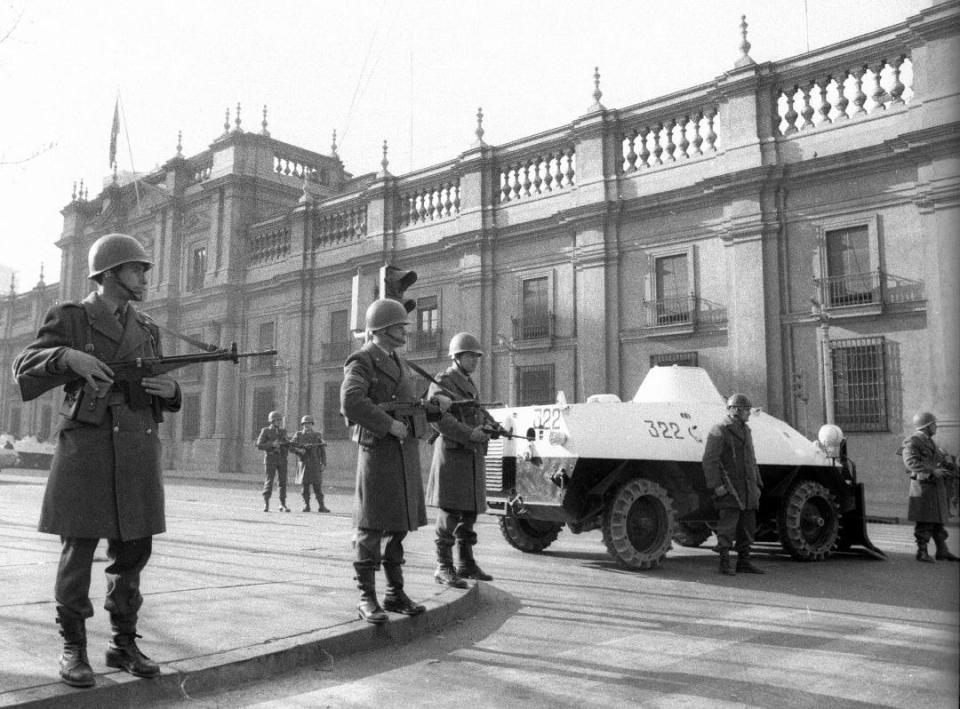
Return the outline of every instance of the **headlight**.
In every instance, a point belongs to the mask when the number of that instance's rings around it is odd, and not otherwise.
[[[821,426],[818,432],[818,442],[825,455],[832,458],[840,458],[841,448],[844,438],[842,430],[837,426],[833,424],[826,424]]]
[[[562,446],[567,442],[568,438],[566,434],[560,431],[550,431],[548,438],[549,444],[557,446]]]

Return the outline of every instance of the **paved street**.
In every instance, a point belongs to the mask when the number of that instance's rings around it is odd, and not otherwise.
[[[162,707],[261,707],[598,707],[621,706],[694,707],[955,707],[958,694],[958,625],[960,621],[960,564],[920,565],[912,559],[911,528],[903,525],[870,525],[871,539],[890,556],[886,562],[845,555],[823,563],[801,564],[778,555],[759,554],[767,575],[726,578],[715,573],[716,556],[707,549],[675,549],[661,569],[645,573],[624,572],[608,561],[598,531],[577,536],[566,533],[543,555],[525,555],[507,546],[491,518],[482,519],[477,560],[497,578],[481,585],[479,604],[462,618],[413,634],[382,651],[338,654],[265,673],[261,681],[235,689],[241,679],[213,685],[213,695],[199,687]],[[197,652],[198,647],[235,645],[265,629],[283,638],[315,622],[308,598],[332,596],[343,623],[351,623],[352,593],[345,583],[324,583],[325,570],[345,566],[349,553],[348,496],[333,495],[334,516],[261,513],[255,489],[172,482],[167,486],[171,531],[157,540],[157,556],[145,581],[144,648],[159,647],[157,659],[168,662],[169,637],[185,638],[181,652]],[[31,644],[37,672],[55,678],[56,641],[47,594],[55,542],[33,532],[34,512],[42,480],[3,475],[0,479],[0,530],[3,534],[1,581],[14,590],[0,606],[3,628],[14,627],[14,644]],[[432,598],[430,536],[425,530],[410,536],[408,576],[415,597]],[[213,568],[210,578],[185,578],[192,556],[227,545],[235,547],[237,568]],[[102,611],[94,619],[96,647],[106,639]],[[28,564],[33,586],[10,585]],[[169,589],[192,582],[196,594],[182,597]],[[957,552],[960,538],[954,525],[950,545]],[[19,612],[36,620],[24,628]],[[235,530],[236,538],[222,539],[225,529]],[[213,628],[218,637],[194,637]]]

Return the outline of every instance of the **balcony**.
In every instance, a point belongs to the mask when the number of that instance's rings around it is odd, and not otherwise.
[[[925,290],[923,282],[904,278],[880,271],[872,271],[813,279],[821,303],[837,316],[872,315],[891,309],[896,310],[910,310],[925,303]]]
[[[726,307],[692,294],[684,296],[676,296],[653,301],[642,302],[642,327],[646,336],[655,336],[688,335],[702,329],[723,329],[727,322],[727,311]]]
[[[513,330],[513,338],[515,342],[520,343],[538,344],[542,341],[552,341],[555,335],[555,315],[552,311],[545,314],[529,317],[511,318]]]
[[[439,354],[442,341],[442,328],[438,328],[430,330],[413,330],[408,334],[407,351],[411,353],[422,354],[428,354],[434,356]]]
[[[326,363],[333,362],[343,363],[353,350],[353,342],[349,341],[341,341],[339,342],[323,342],[320,346],[320,357],[321,361]]]

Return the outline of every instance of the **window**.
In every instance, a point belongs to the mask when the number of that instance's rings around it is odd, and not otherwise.
[[[513,333],[514,339],[519,341],[549,338],[553,336],[553,321],[552,304],[553,282],[552,275],[545,274],[532,277],[524,278],[519,281],[518,300],[519,317],[513,319]]]
[[[691,352],[682,352],[654,354],[650,356],[650,366],[670,366],[674,365],[687,366],[698,366],[698,354],[695,350]]]
[[[259,326],[257,342],[257,349],[261,351],[271,349],[275,349],[275,322],[263,322]],[[268,355],[256,358],[252,365],[255,369],[268,369],[274,366],[276,356]]]
[[[200,429],[200,393],[184,393],[182,396],[182,406],[180,414],[181,428],[181,436],[182,440],[194,440],[199,437]]]
[[[52,420],[52,407],[48,405],[43,405],[40,410],[40,424],[38,434],[38,440],[43,441],[48,440],[51,434]]]
[[[325,383],[324,390],[323,423],[323,436],[328,439],[347,439],[349,432],[344,420],[340,413],[340,382],[333,381]]]
[[[654,258],[656,324],[663,325],[689,322],[691,318],[689,293],[691,293],[687,253]]]
[[[251,434],[253,439],[257,438],[261,429],[268,424],[267,418],[270,412],[276,408],[276,404],[275,391],[273,387],[255,389],[253,393],[253,402]]]
[[[548,364],[546,365],[534,365],[517,367],[516,372],[518,391],[518,397],[517,406],[524,406],[551,403],[555,401],[556,395],[554,381],[554,365]]]
[[[834,307],[840,307],[874,302],[874,293],[879,287],[878,274],[871,268],[869,231],[867,225],[860,225],[826,231],[825,240],[827,279],[827,305]]]
[[[202,290],[204,283],[204,278],[207,266],[207,255],[205,246],[202,246],[193,248],[190,264],[188,287],[189,291]]]
[[[440,329],[438,300],[437,296],[425,296],[417,299],[416,316],[415,347],[418,350],[436,349],[439,345]]]
[[[334,361],[342,362],[348,357],[352,350],[352,342],[349,324],[349,310],[339,310],[330,312],[329,319],[329,328],[326,340],[322,345],[322,360],[327,362]]]
[[[883,336],[838,340],[830,342],[830,353],[833,375],[834,418],[837,425],[848,431],[888,431],[886,407],[886,373],[885,344]]]

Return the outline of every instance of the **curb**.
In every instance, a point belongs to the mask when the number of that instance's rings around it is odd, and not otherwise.
[[[330,666],[339,658],[393,644],[401,644],[424,636],[477,611],[480,600],[479,584],[475,583],[465,590],[445,589],[436,596],[423,602],[427,609],[422,615],[413,617],[392,615],[388,623],[377,626],[359,620],[351,620],[332,627],[265,641],[261,643],[214,654],[183,659],[161,664],[161,674],[154,679],[142,680],[119,670],[96,675],[97,685],[89,689],[73,689],[59,682],[16,691],[0,698],[0,707],[91,709],[119,708],[180,699],[192,699],[191,694],[208,693],[227,686],[234,687],[309,665]]]

